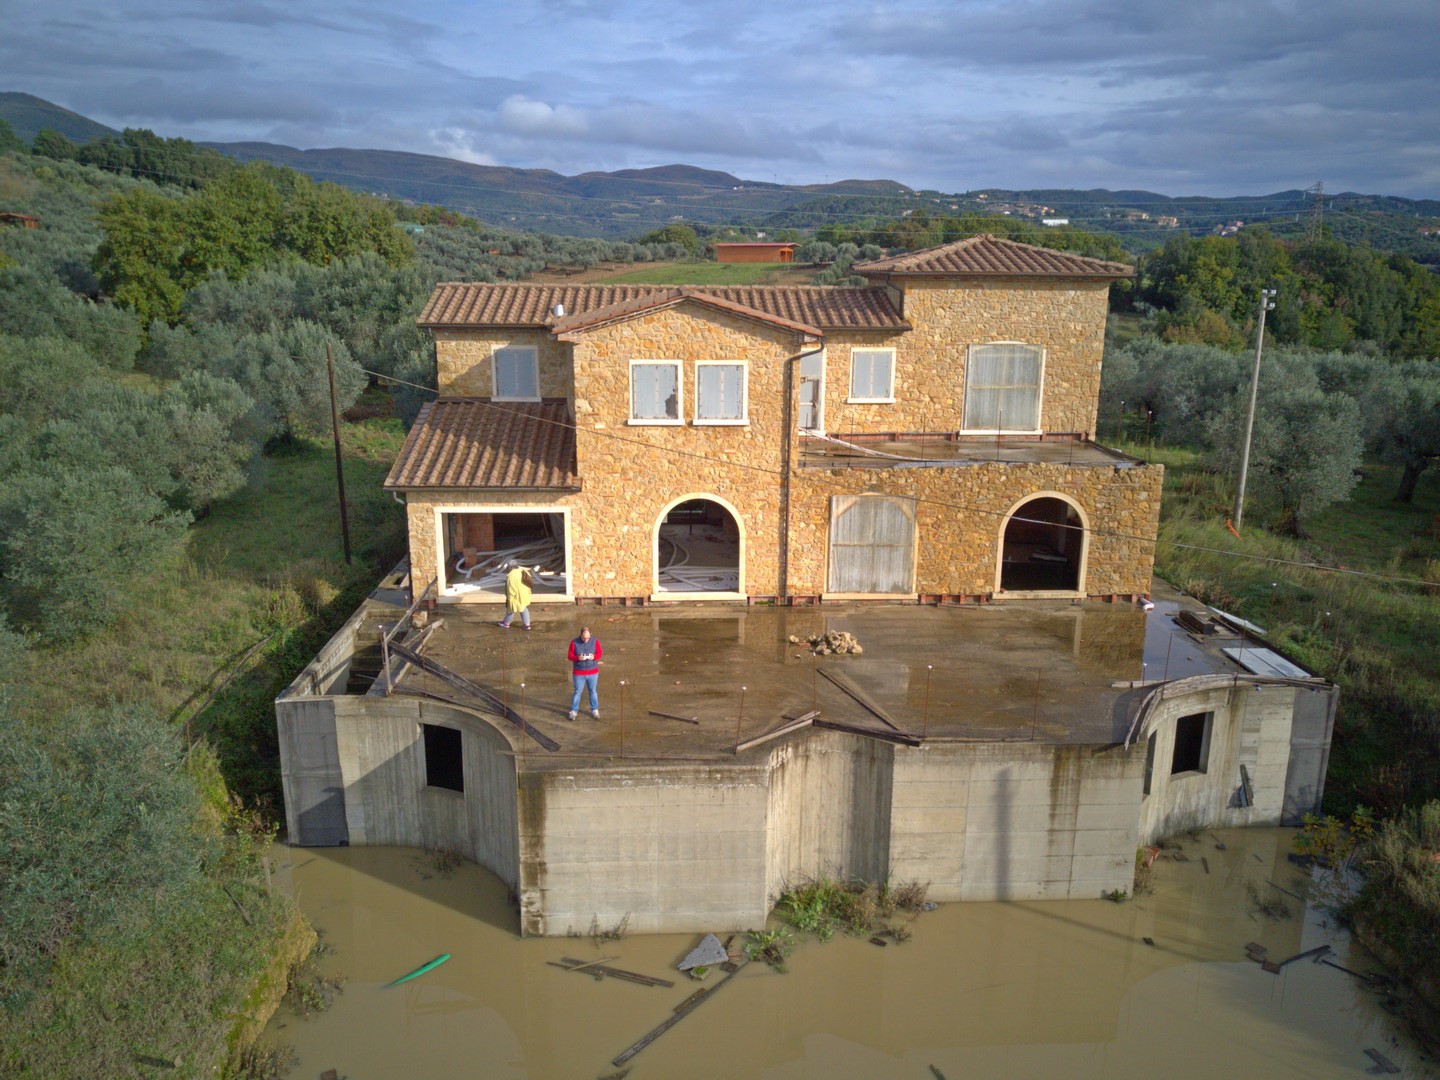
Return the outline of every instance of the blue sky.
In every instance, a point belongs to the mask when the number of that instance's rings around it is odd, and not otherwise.
[[[116,127],[134,126],[199,140],[265,140],[306,148],[344,146],[402,150],[567,173],[682,163],[728,171],[745,179],[799,183],[878,177],[953,193],[985,187],[1143,188],[1169,194],[1256,194],[1324,182],[1326,189],[1440,198],[1440,0],[1062,0],[819,2],[700,0],[513,0],[507,3],[200,0],[0,0],[0,88],[33,93]]]

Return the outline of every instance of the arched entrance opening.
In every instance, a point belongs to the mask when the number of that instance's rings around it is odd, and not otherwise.
[[[1058,495],[1041,495],[1027,499],[1011,510],[1003,528],[1000,555],[999,591],[1027,593],[1078,593],[1082,588],[1085,565],[1087,526],[1081,509],[1069,499]]]
[[[738,516],[728,504],[709,496],[690,496],[672,503],[659,517],[655,536],[656,592],[662,594],[738,594],[741,590],[743,558],[743,535]]]

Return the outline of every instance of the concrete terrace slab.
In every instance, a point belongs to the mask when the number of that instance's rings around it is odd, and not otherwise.
[[[576,758],[737,762],[734,745],[785,724],[786,718],[818,707],[823,718],[888,732],[886,725],[824,677],[823,671],[843,672],[904,730],[932,741],[1034,741],[1047,744],[1102,744],[1123,740],[1142,690],[1112,684],[1235,670],[1214,644],[1185,633],[1171,617],[1181,603],[1199,609],[1196,603],[1173,596],[1158,599],[1155,610],[1093,602],[1020,602],[982,606],[856,605],[766,608],[703,604],[626,608],[533,608],[534,631],[502,630],[481,612],[455,606],[443,610],[444,627],[430,637],[426,655],[506,698],[522,714],[528,723],[561,745],[560,753],[548,754],[526,739],[526,768],[575,768]],[[601,721],[590,720],[585,697],[578,720],[567,720],[571,689],[566,648],[584,622],[602,642]],[[813,657],[807,646],[788,641],[831,630],[853,633],[864,648],[862,655]],[[412,670],[402,684],[454,696],[456,692],[431,675]],[[652,709],[698,719],[698,726],[650,715]],[[762,762],[774,744],[765,744],[738,757]]]

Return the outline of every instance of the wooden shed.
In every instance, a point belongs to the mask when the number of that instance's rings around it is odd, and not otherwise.
[[[711,245],[715,253],[717,261],[721,263],[792,263],[797,245],[793,243],[769,242],[718,242]]]

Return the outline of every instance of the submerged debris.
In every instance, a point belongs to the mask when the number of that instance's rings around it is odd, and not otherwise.
[[[686,955],[676,967],[681,971],[688,971],[698,967],[707,967],[722,964],[729,959],[727,951],[715,934],[706,934],[699,944]]]

